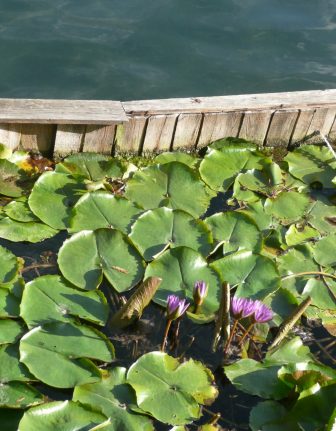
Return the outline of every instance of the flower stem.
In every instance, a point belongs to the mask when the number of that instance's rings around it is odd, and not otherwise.
[[[161,346],[161,347],[160,351],[163,352],[165,351],[165,347],[167,340],[167,338],[172,321],[173,320],[168,319],[167,322],[163,339]]]
[[[252,328],[254,324],[254,323],[255,322],[251,323],[247,329],[245,331],[239,342],[239,346],[241,346],[243,342],[249,333]]]
[[[235,331],[237,327],[238,321],[238,319],[235,319],[233,324],[229,339],[225,345],[224,350],[224,356],[226,356],[227,351],[232,341]]]

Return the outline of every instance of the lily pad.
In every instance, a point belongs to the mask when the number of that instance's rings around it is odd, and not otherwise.
[[[284,174],[280,168],[276,163],[271,163],[266,165],[263,170],[259,170],[255,169],[250,170],[245,173],[240,174],[236,181],[239,182],[240,186],[251,191],[255,192],[264,196],[269,197],[275,194],[280,190],[286,185],[285,178]]]
[[[212,248],[212,237],[209,230],[203,221],[195,219],[185,212],[162,207],[154,210],[149,210],[138,218],[132,227],[130,237],[133,242],[141,253],[146,261],[152,260],[158,254],[165,250],[168,246],[172,248],[180,246],[185,246],[193,249],[199,252],[205,256],[209,254]]]
[[[318,238],[320,235],[318,231],[308,225],[303,225],[303,226],[292,224],[287,231],[285,236],[287,245],[292,246],[305,242],[314,238]]]
[[[251,411],[250,416],[250,426],[252,431],[284,431],[284,429],[287,431],[302,431],[302,428],[294,421],[296,420],[290,418],[286,409],[283,405],[275,401],[266,401],[258,403]]]
[[[79,175],[91,181],[98,181],[104,179],[105,177],[112,178],[121,178],[126,170],[126,165],[121,161],[108,156],[97,153],[91,153],[88,152],[84,153],[79,153],[73,154],[67,157],[60,163],[56,164],[56,172],[66,173],[72,175]]]
[[[172,161],[176,161],[185,164],[190,167],[194,167],[199,163],[199,159],[194,156],[191,155],[186,153],[175,151],[177,152],[165,152],[160,154],[155,158],[155,162],[160,164],[164,164],[172,162]]]
[[[319,240],[315,245],[313,249],[313,256],[317,263],[323,266],[334,266],[336,263],[336,233],[332,234]]]
[[[140,205],[145,209],[152,209],[163,206],[175,209],[179,209],[187,212],[194,217],[198,217],[205,212],[209,204],[211,198],[215,195],[200,179],[198,174],[192,169],[183,163],[177,162],[171,162],[166,164],[151,166],[135,173],[134,175],[128,182],[126,190],[126,197]]]
[[[25,186],[27,179],[22,173],[21,169],[13,163],[5,159],[0,159],[0,194],[11,197],[17,197],[22,196],[26,187]]]
[[[21,339],[20,348],[21,360],[35,377],[48,385],[60,388],[70,388],[75,386],[100,380],[100,374],[99,370],[90,359],[105,362],[111,362],[114,357],[114,349],[112,345],[104,335],[95,330],[85,326],[73,323],[67,323],[55,322],[36,327],[29,332]],[[50,366],[52,363],[52,372],[50,372]]]
[[[39,325],[54,321],[65,322],[73,320],[76,317],[103,326],[106,322],[108,314],[108,309],[107,302],[102,292],[98,291],[88,292],[84,292],[75,288],[60,276],[54,275],[47,275],[36,278],[27,284],[23,293],[21,304],[21,316],[25,321],[29,328]]]
[[[17,317],[19,316],[20,308],[20,298],[17,297],[10,289],[6,288],[0,287],[0,318]]]
[[[45,172],[35,183],[29,198],[28,202],[31,209],[36,216],[44,222],[55,229],[65,229],[68,227],[70,214],[73,207],[82,194],[87,190],[82,177],[75,177],[66,174],[55,172]]]
[[[101,191],[94,192],[85,194],[76,204],[74,208],[70,223],[70,227],[69,231],[72,233],[84,230],[95,230],[101,228],[114,228],[119,230],[126,234],[129,233],[132,224],[143,211],[132,202],[124,198],[115,196],[109,192]]]
[[[5,217],[0,220],[0,237],[13,242],[23,242],[25,241],[33,243],[37,243],[45,240],[54,236],[59,232],[55,229],[47,225],[42,223],[32,222],[21,222],[13,220],[9,217]]]
[[[248,251],[238,251],[214,262],[213,265],[227,282],[231,285],[238,285],[236,292],[236,296],[246,297],[250,297],[254,299],[262,299],[274,292],[280,287],[280,277],[275,263],[270,259],[264,256]]]
[[[322,234],[328,234],[336,232],[336,207],[332,205],[326,205],[319,201],[315,201],[311,206],[307,214],[307,220],[312,227],[316,229]]]
[[[127,381],[136,391],[137,402],[139,407],[150,414],[161,422],[173,425],[181,425],[192,422],[200,416],[200,404],[211,404],[217,396],[217,389],[213,386],[214,378],[210,370],[197,361],[189,360],[181,364],[178,360],[162,352],[151,352],[144,355],[133,364],[130,368],[127,375]]]
[[[65,241],[58,254],[58,263],[61,271],[64,277],[76,286],[82,289],[93,290],[97,288],[103,280],[103,274],[118,292],[129,290],[142,280],[144,269],[144,263],[139,253],[127,238],[119,231],[111,229],[99,229],[95,231],[82,231],[74,235],[69,239]],[[75,266],[72,262],[76,262]]]
[[[264,207],[266,212],[271,215],[281,220],[285,224],[289,224],[300,220],[308,209],[310,202],[309,196],[305,194],[294,191],[289,192],[282,192],[277,195],[273,198],[266,199]]]
[[[10,319],[1,319],[0,322],[0,345],[6,344],[15,343],[25,331],[23,324],[18,321]]]
[[[223,243],[223,249],[224,253],[245,249],[255,251],[260,251],[262,243],[262,239],[260,231],[252,218],[242,213],[230,211],[231,212],[219,213],[205,219],[205,223],[209,226],[216,240]]]
[[[335,176],[336,162],[335,158],[328,148],[311,145],[305,145],[291,152],[290,151],[284,159],[288,163],[289,173],[309,185],[317,183],[324,187],[332,187],[332,181]]]
[[[106,417],[83,406],[79,403],[71,401],[58,401],[47,403],[41,406],[32,408],[27,411],[20,422],[18,431],[93,431],[97,429],[96,426],[106,421]]]
[[[217,273],[198,252],[186,247],[178,247],[165,252],[158,258],[149,264],[146,270],[145,277],[156,276],[162,278],[161,284],[153,300],[162,306],[166,306],[167,296],[171,294],[175,294],[181,297],[186,297],[189,301],[193,301],[193,292],[195,281],[202,280],[209,284],[208,294],[200,308],[199,313],[208,316],[213,316],[219,307],[220,297],[221,281]]]
[[[4,211],[7,216],[14,220],[21,222],[34,222],[39,221],[39,220],[32,212],[29,207],[27,200],[25,198],[21,198],[18,200],[14,200],[4,207]]]
[[[4,247],[0,246],[0,287],[5,286],[11,283],[17,276],[18,272],[20,268],[20,264],[18,260],[15,255]]]
[[[112,418],[111,424],[108,430],[113,431],[125,430],[130,431],[154,431],[152,423],[148,417],[132,412],[131,408],[136,404],[136,399],[134,391],[126,381],[126,368],[117,367],[102,372],[102,380],[96,383],[78,386],[74,389],[73,400],[92,407],[106,416]]]

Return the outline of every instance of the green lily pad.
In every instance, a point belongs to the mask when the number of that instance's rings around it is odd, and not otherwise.
[[[319,240],[315,245],[313,249],[313,256],[317,263],[323,266],[334,266],[336,263],[336,233],[330,235]]]
[[[146,270],[145,277],[156,276],[162,278],[160,286],[153,299],[157,303],[165,307],[168,295],[173,294],[177,295],[181,297],[186,297],[189,301],[193,301],[193,292],[195,281],[202,280],[209,284],[208,294],[200,308],[199,313],[208,316],[213,316],[219,307],[221,286],[221,281],[217,273],[198,252],[186,247],[178,247],[165,252],[158,258],[149,264]]]
[[[42,223],[32,222],[21,222],[13,220],[9,217],[5,217],[0,220],[0,237],[13,242],[21,242],[25,241],[35,243],[43,241],[56,235],[58,231],[47,225]]]
[[[29,372],[25,365],[20,362],[19,355],[19,344],[0,345],[0,383],[13,381],[28,382],[34,379],[34,378]]]
[[[129,233],[132,224],[143,211],[132,202],[124,198],[116,196],[108,192],[102,191],[98,191],[85,194],[75,205],[70,223],[70,227],[69,231],[72,233],[84,230],[95,230],[101,228],[115,228],[126,234]]]
[[[241,251],[229,255],[214,262],[213,267],[217,269],[223,279],[225,279],[230,285],[234,285],[238,284],[236,295],[240,297],[250,297],[256,299],[262,299],[274,292],[280,287],[280,277],[275,263],[270,259],[264,256],[252,253],[251,251]]]
[[[45,223],[55,229],[67,229],[71,212],[73,207],[82,194],[87,190],[82,177],[74,177],[70,175],[56,172],[45,172],[35,183],[28,200],[29,205],[34,214]]]
[[[266,161],[265,156],[254,151],[256,147],[247,143],[241,143],[243,144],[226,142],[223,144],[212,145],[208,150],[206,155],[202,161],[199,169],[202,179],[213,189],[217,191],[226,191],[233,183],[235,178],[240,172],[252,169],[262,169]]]
[[[57,401],[44,404],[44,405],[32,408],[27,411],[20,422],[18,431],[93,431],[97,429],[96,426],[106,421],[106,417],[96,412],[94,412],[76,402],[70,401]]]
[[[4,247],[0,246],[0,286],[5,286],[11,283],[17,276],[20,266],[19,262],[15,255]]]
[[[266,212],[271,215],[281,220],[285,224],[289,224],[300,220],[308,209],[310,202],[309,196],[305,194],[293,191],[289,192],[282,192],[277,195],[273,198],[266,199],[264,207]]]
[[[175,161],[185,164],[190,167],[194,167],[198,164],[199,160],[198,158],[189,154],[181,152],[175,152],[165,152],[160,154],[155,158],[155,162],[159,164],[164,164],[169,163]]]
[[[29,207],[28,203],[26,199],[20,198],[20,200],[16,200],[11,202],[7,205],[4,207],[4,211],[7,216],[14,220],[21,222],[35,222],[40,220],[32,213],[32,212]]]
[[[25,330],[22,324],[18,321],[10,319],[1,319],[0,322],[0,345],[14,343],[18,340]]]
[[[289,172],[295,177],[307,184],[319,183],[324,187],[332,187],[332,181],[335,176],[336,160],[328,148],[311,145],[307,145],[299,148],[293,152],[289,152],[284,159],[288,164]]]
[[[322,234],[328,234],[336,232],[336,207],[332,205],[326,205],[320,201],[315,201],[311,206],[307,214],[307,220],[312,227],[316,229]]]
[[[238,212],[245,214],[254,220],[260,231],[262,231],[274,228],[276,224],[273,219],[273,217],[265,212],[263,199],[257,202],[253,203],[249,203],[246,209],[240,210]]]
[[[163,206],[175,209],[179,209],[187,212],[194,217],[198,217],[205,212],[209,204],[211,198],[215,195],[200,179],[198,174],[192,169],[183,163],[177,162],[171,162],[166,164],[151,166],[135,173],[133,177],[129,180],[126,189],[126,197],[135,202],[146,209],[152,209]]]
[[[312,239],[314,238],[318,238],[320,235],[318,231],[308,225],[299,226],[294,224],[292,224],[287,231],[285,236],[286,242],[288,246],[294,246]]]
[[[239,182],[240,186],[251,191],[255,192],[264,196],[269,197],[276,193],[283,188],[286,184],[284,174],[276,163],[271,163],[266,165],[263,170],[259,170],[255,169],[250,170],[245,173],[240,174],[236,181]]]
[[[15,408],[25,408],[31,406],[37,405],[43,403],[44,399],[43,395],[34,388],[28,384],[23,382],[12,381],[10,382],[1,383],[0,388],[0,407]]]
[[[79,175],[91,181],[98,181],[104,179],[105,177],[112,178],[121,178],[126,170],[127,166],[121,161],[108,156],[97,153],[76,153],[67,157],[60,163],[56,164],[56,172],[64,173],[72,175]]]
[[[89,405],[96,410],[102,413],[106,416],[112,418],[111,424],[108,430],[113,431],[125,430],[130,431],[154,431],[152,423],[149,418],[140,414],[135,414],[131,409],[132,405],[136,405],[136,399],[134,391],[126,381],[126,368],[117,367],[103,372],[101,381],[96,383],[79,386],[75,388],[72,400],[81,402],[82,404]]]
[[[25,188],[25,183],[27,179],[23,174],[20,168],[13,163],[5,159],[0,159],[0,194],[11,197],[17,197],[21,196],[24,192]]]
[[[127,381],[136,391],[137,402],[139,407],[150,414],[161,422],[173,425],[182,425],[191,422],[200,417],[200,408],[199,404],[211,404],[217,396],[217,389],[213,386],[214,378],[210,370],[197,361],[189,360],[181,364],[178,360],[161,352],[151,352],[144,355],[133,364],[130,368],[127,375]]]
[[[23,293],[21,304],[21,316],[25,321],[29,328],[46,323],[55,321],[66,322],[76,317],[103,326],[106,322],[108,315],[108,309],[107,302],[102,292],[98,291],[94,291],[86,292],[76,289],[60,276],[54,275],[47,275],[36,278],[27,284]]]
[[[209,227],[212,232],[215,239],[219,242],[223,242],[223,249],[224,253],[245,249],[255,251],[260,251],[262,243],[261,233],[253,219],[243,213],[230,211],[231,212],[218,213],[205,219],[205,222]]]
[[[203,221],[194,219],[193,217],[183,211],[162,207],[152,210],[146,212],[138,218],[132,227],[131,233],[129,236],[143,256],[146,261],[151,260],[169,246],[172,248],[180,246],[185,246],[193,249],[199,252],[205,256],[209,254],[212,248],[212,237],[209,230]]]
[[[0,287],[0,318],[17,317],[19,316],[20,310],[20,298],[17,297],[10,289],[6,288]]]
[[[259,403],[251,410],[250,417],[250,426],[252,431],[302,431],[302,428],[294,421],[296,420],[290,418],[286,409],[283,405],[275,401],[265,401]]]
[[[114,349],[112,345],[104,335],[97,331],[86,326],[73,323],[67,323],[55,322],[36,327],[29,332],[21,339],[20,348],[21,360],[35,377],[48,385],[60,388],[70,388],[75,386],[100,380],[100,374],[99,370],[90,359],[105,362],[111,362],[114,357]],[[49,368],[52,363],[52,373]]]
[[[95,231],[82,231],[74,235],[69,239],[65,241],[58,254],[58,263],[63,276],[77,287],[88,290],[93,290],[97,288],[103,280],[103,274],[118,292],[129,290],[142,280],[144,269],[144,263],[139,253],[125,236],[119,231],[111,229],[100,229]],[[72,264],[75,260],[76,265]]]

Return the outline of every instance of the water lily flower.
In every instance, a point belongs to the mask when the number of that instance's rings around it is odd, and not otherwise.
[[[257,301],[254,301],[254,313],[253,318],[256,323],[265,323],[269,321],[273,318],[273,314],[272,310],[259,300],[255,300]]]
[[[174,295],[169,295],[167,298],[167,319],[171,321],[175,320],[183,315],[189,306],[190,304],[186,302],[186,299],[180,299],[178,296]]]
[[[208,286],[206,282],[204,281],[196,281],[194,285],[193,298],[194,298],[195,308],[195,313],[202,304],[207,295],[208,291]]]
[[[239,319],[248,317],[252,315],[255,311],[255,301],[252,300],[248,298],[243,298],[233,297],[231,300],[231,312],[234,318],[238,320]]]

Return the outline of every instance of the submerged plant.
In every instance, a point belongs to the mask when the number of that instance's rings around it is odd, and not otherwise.
[[[185,312],[190,304],[186,302],[186,299],[181,299],[175,295],[169,295],[167,298],[167,306],[166,310],[167,316],[167,322],[163,339],[161,347],[161,351],[164,351],[169,331],[172,321],[182,317]]]

